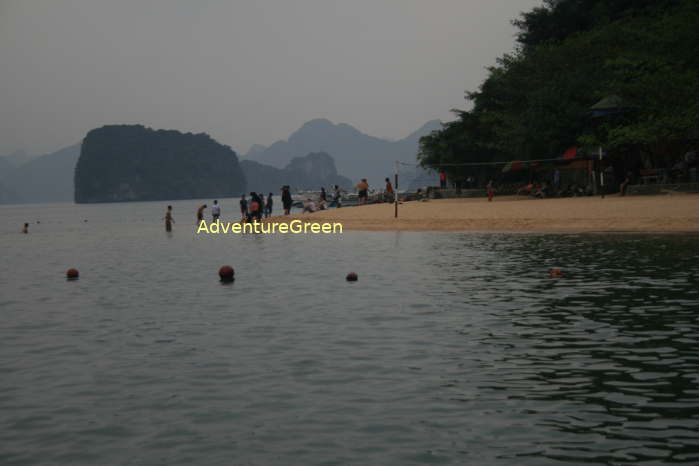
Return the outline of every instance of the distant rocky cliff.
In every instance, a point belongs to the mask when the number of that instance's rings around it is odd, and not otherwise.
[[[278,193],[281,186],[288,185],[294,190],[319,190],[322,186],[329,190],[335,184],[348,188],[352,186],[351,180],[337,173],[334,160],[329,154],[322,153],[311,153],[303,157],[297,157],[292,159],[285,168],[281,169],[247,160],[240,162],[251,190]]]
[[[75,202],[81,203],[162,200],[225,197],[237,196],[246,189],[246,181],[235,152],[228,147],[220,144],[205,134],[182,133],[171,130],[155,130],[138,125],[117,125],[104,127],[90,131],[83,141],[81,152],[75,170]]]

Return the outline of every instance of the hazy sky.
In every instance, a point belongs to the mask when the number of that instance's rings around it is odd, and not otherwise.
[[[80,141],[88,130],[107,124],[138,123],[157,128],[207,133],[243,153],[252,143],[267,144],[286,137],[307,120],[320,117],[352,125],[371,135],[399,139],[431,119],[451,119],[450,108],[465,107],[464,90],[475,90],[496,57],[513,49],[515,30],[509,21],[542,0],[130,0],[0,0],[0,155],[22,148],[31,153],[47,153]]]

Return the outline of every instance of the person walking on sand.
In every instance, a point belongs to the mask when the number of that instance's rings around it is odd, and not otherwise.
[[[495,191],[494,186],[494,180],[490,179],[486,187],[486,192],[488,199],[489,203],[493,201]]]
[[[217,222],[219,220],[221,212],[220,207],[217,200],[213,200],[212,212],[212,216],[213,222]]]
[[[444,169],[441,169],[439,173],[440,187],[441,189],[445,189],[447,186],[447,180],[446,171],[445,173]]]
[[[386,183],[385,190],[384,198],[385,202],[393,202],[394,200],[394,189],[391,183],[389,178],[388,177],[384,179]]]
[[[334,194],[333,201],[331,205],[331,206],[335,206],[336,208],[340,208],[341,206],[341,190],[338,185],[334,185]]]
[[[201,204],[197,209],[197,225],[199,225],[203,219],[204,213],[203,213],[207,206],[206,204]]]
[[[172,216],[172,206],[168,204],[166,214],[164,218],[165,222],[165,226],[166,232],[171,232],[172,230],[172,224],[175,223],[174,219]]]
[[[24,223],[24,225],[21,231],[22,233],[27,234],[28,234],[28,229],[29,225],[28,223]]]
[[[288,215],[290,214],[290,210],[292,206],[293,201],[289,190],[289,186],[287,185],[282,187],[282,200],[284,212],[284,215]]]
[[[265,206],[265,218],[269,218],[272,214],[273,206],[273,193],[270,192],[267,199]]]
[[[319,201],[322,203],[327,203],[327,195],[324,187],[321,187],[321,189]]]
[[[241,220],[244,220],[243,221],[247,220],[248,214],[248,202],[246,199],[245,194],[243,194],[242,193],[240,202]]]
[[[357,182],[356,188],[358,192],[358,200],[359,205],[363,205],[367,203],[368,197],[368,192],[369,186],[366,179],[362,179],[358,184]]]

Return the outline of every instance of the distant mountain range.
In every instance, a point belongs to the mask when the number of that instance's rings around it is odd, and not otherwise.
[[[372,188],[382,189],[384,177],[392,177],[395,160],[415,164],[419,138],[442,126],[438,120],[430,121],[403,139],[392,141],[367,135],[347,124],[335,124],[326,119],[315,119],[306,123],[286,140],[279,141],[268,147],[254,144],[240,161],[240,166],[249,182],[249,189],[277,192],[281,185],[288,184],[298,189],[317,189],[321,186],[328,188],[335,184],[351,188],[360,178],[367,178]],[[0,203],[73,202],[75,167],[80,155],[80,143],[52,153],[40,156],[32,156],[21,151],[5,156],[0,156]],[[437,184],[436,174],[416,167],[401,166],[400,188],[405,189]]]
[[[73,200],[74,188],[74,169],[80,153],[80,144],[76,144],[53,153],[40,156],[29,156],[20,151],[16,152],[10,156],[0,157],[0,203],[29,203],[52,202],[69,202]]]
[[[441,121],[431,120],[402,140],[392,141],[370,136],[345,123],[335,124],[326,119],[314,119],[306,123],[286,140],[280,140],[268,147],[254,145],[241,159],[270,165],[279,168],[285,167],[293,158],[316,152],[324,152],[330,154],[335,160],[338,172],[350,178],[355,183],[362,178],[367,178],[372,187],[382,187],[384,178],[394,174],[394,161],[399,161],[415,164],[419,145],[419,138],[441,128]],[[400,167],[406,174],[410,173],[411,180],[419,175],[424,175],[423,170],[409,167]]]
[[[37,157],[37,156],[28,155],[24,150],[18,150],[7,156],[2,157],[3,160],[7,162],[12,166],[17,167]]]

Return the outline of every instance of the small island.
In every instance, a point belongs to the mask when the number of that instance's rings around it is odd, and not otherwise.
[[[75,170],[75,203],[146,201],[234,197],[246,190],[246,180],[236,154],[231,148],[219,143],[206,134],[183,133],[172,130],[155,130],[139,125],[111,125],[92,130],[87,134],[82,143],[81,152]]]

